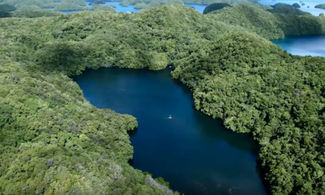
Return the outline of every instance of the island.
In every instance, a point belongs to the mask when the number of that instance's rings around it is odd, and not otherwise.
[[[319,4],[314,7],[316,8],[325,9],[325,4]]]

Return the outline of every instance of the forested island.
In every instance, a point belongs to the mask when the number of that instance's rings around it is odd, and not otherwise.
[[[228,2],[229,5],[203,15],[184,5],[167,5],[143,10],[138,13],[117,13],[112,10],[101,10],[65,15],[48,10],[38,10],[40,14],[30,15],[23,10],[29,6],[21,6],[19,0],[13,6],[4,0],[0,0],[0,114],[0,194],[174,194],[163,179],[153,179],[150,174],[133,168],[128,162],[132,159],[133,152],[128,133],[137,128],[137,121],[133,116],[117,113],[109,109],[98,109],[87,101],[77,83],[72,80],[70,76],[82,74],[86,69],[108,68],[113,67],[139,69],[161,70],[173,66],[172,77],[187,86],[193,95],[195,108],[215,119],[221,119],[227,129],[240,133],[250,133],[259,145],[259,162],[263,171],[262,176],[271,194],[322,194],[325,190],[325,57],[304,57],[291,55],[270,41],[292,35],[308,35],[325,34],[325,18],[299,11],[293,6],[263,6],[252,3],[241,4]],[[39,1],[41,8],[52,7],[57,1]],[[198,3],[209,4],[217,1],[194,1]],[[80,7],[86,2],[80,0]],[[135,3],[128,0],[125,4]],[[182,3],[194,3],[190,0]],[[71,9],[81,8],[65,6]]]
[[[325,4],[318,4],[320,5],[316,5],[315,8],[325,9]]]

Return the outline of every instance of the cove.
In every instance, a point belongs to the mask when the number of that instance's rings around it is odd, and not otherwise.
[[[272,41],[283,49],[294,55],[308,56],[320,56],[325,57],[325,35],[320,35],[316,36],[296,36],[286,37],[285,39],[279,40]]]
[[[224,128],[221,121],[215,120],[193,109],[193,100],[190,92],[177,82],[171,79],[170,70],[156,71],[109,68],[108,69],[88,70],[83,74],[74,78],[83,91],[85,98],[98,108],[110,108],[117,112],[130,114],[136,117],[139,124],[138,128],[131,136],[131,142],[134,148],[134,157],[131,163],[135,168],[151,173],[155,177],[163,177],[165,181],[169,182],[171,189],[187,194],[267,194],[262,182],[257,165],[257,147],[250,136],[246,134],[238,134]]]

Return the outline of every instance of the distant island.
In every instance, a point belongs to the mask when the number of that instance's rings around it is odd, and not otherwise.
[[[215,3],[226,3],[232,5],[237,4],[240,2],[236,0],[145,0],[147,1],[139,0],[76,0],[49,0],[45,1],[33,0],[16,1],[6,0],[0,0],[0,13],[5,11],[10,12],[16,10],[12,15],[16,16],[20,16],[24,14],[29,15],[34,17],[43,15],[48,16],[52,14],[48,11],[54,12],[77,11],[96,11],[100,10],[113,11],[108,9],[112,7],[113,9],[114,5],[108,5],[105,3],[118,3],[123,6],[134,6],[134,8],[139,9],[151,8],[163,5],[178,4],[182,5],[185,4],[196,4],[209,5]],[[240,3],[255,4],[258,2],[254,0],[241,0]],[[5,16],[9,15],[5,12]]]
[[[315,6],[315,8],[325,9],[325,2],[324,4],[320,4]]]

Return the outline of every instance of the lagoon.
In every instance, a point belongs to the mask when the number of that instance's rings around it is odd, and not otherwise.
[[[262,182],[257,165],[257,147],[250,135],[234,133],[224,128],[221,121],[215,120],[193,109],[193,100],[190,92],[177,82],[172,80],[170,74],[171,70],[157,71],[122,69],[112,68],[108,69],[90,70],[75,78],[83,91],[86,98],[94,105],[99,108],[110,108],[120,113],[131,114],[137,118],[139,125],[138,129],[131,135],[131,142],[134,148],[134,156],[132,164],[135,168],[151,173],[155,177],[163,177],[170,185],[171,189],[187,194],[267,194]]]

